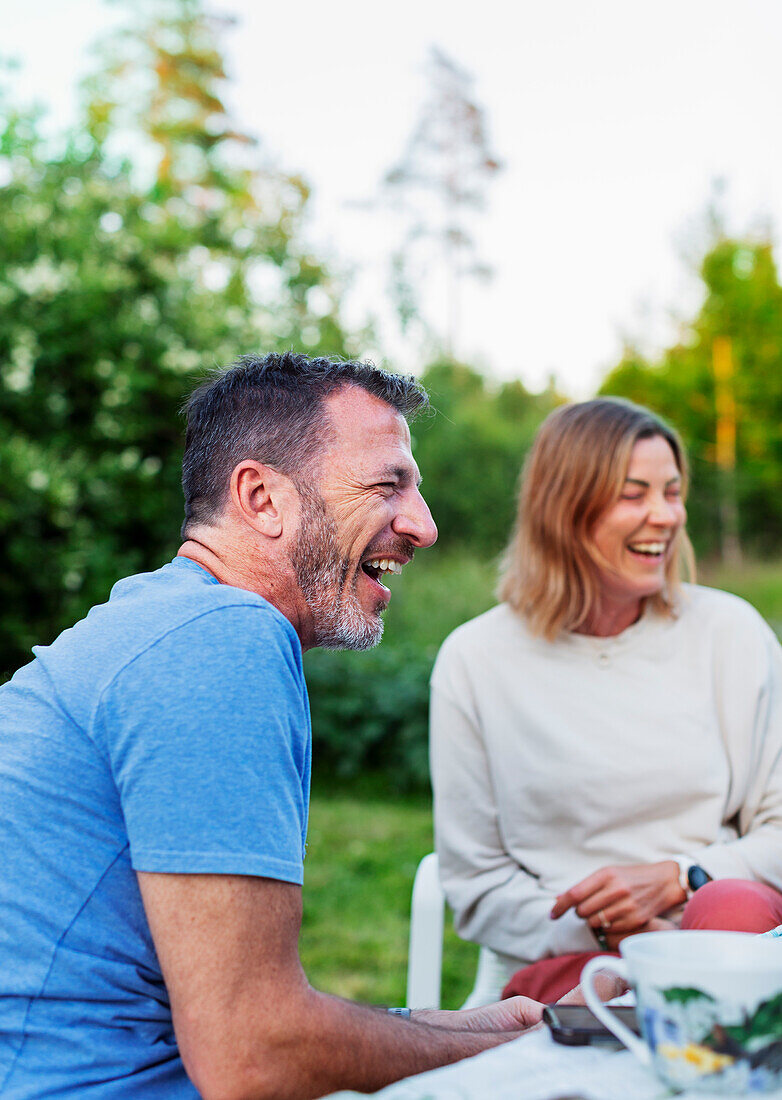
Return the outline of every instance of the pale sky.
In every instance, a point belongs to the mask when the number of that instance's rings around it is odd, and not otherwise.
[[[623,333],[654,349],[676,338],[676,317],[688,317],[699,305],[698,287],[683,257],[697,239],[714,179],[726,181],[724,204],[729,231],[745,232],[770,223],[776,240],[782,223],[782,151],[779,138],[782,97],[782,4],[777,0],[611,0],[457,4],[450,0],[397,0],[393,5],[341,0],[281,4],[254,0],[212,0],[211,9],[237,15],[240,24],[223,39],[232,84],[229,97],[240,127],[256,134],[282,169],[303,173],[315,192],[306,235],[333,266],[352,273],[346,317],[357,325],[369,315],[377,317],[380,340],[366,352],[414,370],[421,366],[422,350],[399,340],[387,302],[387,260],[399,228],[390,216],[357,208],[356,203],[373,198],[384,172],[399,158],[424,94],[422,70],[430,45],[436,44],[475,76],[474,95],[485,110],[493,149],[506,167],[489,189],[489,209],[476,229],[481,257],[495,267],[494,279],[485,286],[463,286],[456,352],[500,379],[519,377],[531,389],[541,388],[552,371],[570,396],[588,396],[620,354]],[[75,83],[88,67],[88,45],[117,18],[116,8],[96,0],[5,0],[2,51],[22,59],[17,92],[48,104],[54,122],[73,120]],[[431,301],[430,316],[437,323],[440,302]]]

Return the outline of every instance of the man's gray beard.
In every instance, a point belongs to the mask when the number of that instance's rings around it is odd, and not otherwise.
[[[384,626],[380,613],[382,604],[370,619],[362,609],[355,591],[355,576],[352,590],[342,593],[351,568],[351,561],[340,556],[336,526],[319,494],[307,486],[298,485],[302,506],[300,533],[291,557],[299,583],[312,616],[315,634],[314,645],[329,649],[366,650],[380,643]]]

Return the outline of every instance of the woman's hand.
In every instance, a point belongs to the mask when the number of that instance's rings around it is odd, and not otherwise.
[[[629,933],[647,930],[644,926],[661,914],[686,900],[686,895],[679,883],[679,866],[674,860],[669,860],[656,863],[605,867],[588,876],[564,893],[558,896],[550,915],[555,920],[572,908],[595,930],[603,933],[610,946]]]
[[[645,924],[629,932],[621,933],[614,933],[610,931],[604,934],[607,948],[611,951],[617,951],[621,942],[628,937],[642,933],[654,931],[677,930],[679,926],[672,921],[657,916]]]

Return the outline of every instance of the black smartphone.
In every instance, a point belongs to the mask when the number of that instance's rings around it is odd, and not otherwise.
[[[544,1007],[543,1019],[549,1028],[553,1039],[558,1043],[575,1046],[592,1044],[618,1047],[622,1045],[616,1038],[592,1013],[587,1006],[551,1004]],[[609,1007],[610,1012],[614,1014],[636,1034],[640,1034],[634,1006]]]

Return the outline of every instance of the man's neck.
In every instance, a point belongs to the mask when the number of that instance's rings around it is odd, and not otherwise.
[[[196,537],[190,537],[180,547],[176,555],[193,561],[215,577],[219,583],[234,586],[260,595],[279,610],[291,622],[298,635],[304,651],[313,645],[311,634],[309,610],[302,599],[298,601],[290,597],[296,592],[289,579],[281,575],[279,569],[259,568],[253,554],[227,550],[211,539],[209,544]]]
[[[214,576],[220,583],[230,585],[252,591],[257,591],[255,580],[249,574],[245,575],[242,569],[235,567],[226,560],[227,556],[217,548],[212,548],[194,537],[185,541],[177,552],[177,556],[185,557],[193,561]]]

